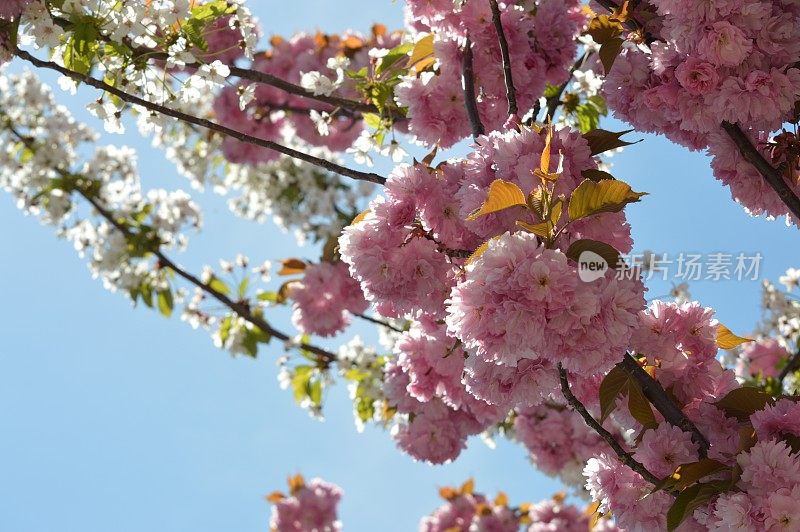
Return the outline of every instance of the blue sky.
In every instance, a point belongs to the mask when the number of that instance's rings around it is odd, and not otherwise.
[[[208,336],[144,308],[132,309],[126,298],[104,291],[68,243],[56,239],[51,230],[17,210],[9,196],[0,196],[0,293],[3,299],[0,322],[0,530],[17,532],[74,531],[174,531],[265,530],[270,510],[262,495],[285,487],[285,476],[296,472],[325,478],[345,488],[341,516],[348,531],[414,531],[420,517],[438,506],[437,488],[475,478],[480,491],[505,490],[514,502],[544,499],[559,489],[557,484],[530,468],[522,448],[502,441],[494,451],[475,438],[456,463],[437,467],[416,463],[396,450],[387,433],[371,428],[357,434],[344,385],[336,385],[328,392],[324,423],[310,418],[277,384],[275,359],[282,351],[278,344],[263,349],[259,360],[234,359],[214,348]],[[800,264],[796,229],[786,228],[783,222],[749,218],[712,177],[706,156],[686,152],[661,138],[631,134],[645,141],[614,157],[614,175],[651,194],[628,210],[638,250],[650,249],[675,253],[762,253],[761,277],[775,278],[788,267]],[[205,209],[205,230],[190,240],[190,251],[180,259],[194,270],[244,251],[254,261],[299,255],[316,257],[316,249],[297,250],[292,239],[270,224],[259,225],[234,218],[221,199],[208,194],[197,197]],[[295,2],[250,1],[267,35],[302,30],[368,29],[375,21],[399,28],[402,19],[400,2],[356,0],[299,0]],[[693,282],[692,294],[704,304],[716,308],[719,319],[737,332],[748,332],[759,317],[759,282]],[[138,148],[145,184],[168,188],[189,187],[162,157],[130,129],[129,135],[105,140]],[[92,92],[74,101],[61,92],[62,99],[81,117]],[[272,318],[276,326],[290,328],[285,312]],[[650,295],[664,294],[669,283],[654,283]],[[624,125],[609,121],[605,127],[618,130]]]

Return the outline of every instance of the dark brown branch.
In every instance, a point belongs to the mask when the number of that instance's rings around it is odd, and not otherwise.
[[[571,390],[566,372],[559,362],[558,367],[562,393],[572,408],[579,413],[589,427],[593,429],[614,451],[621,462],[640,475],[647,481],[655,485],[659,484],[661,480],[653,474],[642,464],[633,458],[633,456],[623,448],[613,435],[608,431],[592,416],[581,402],[576,397]]]
[[[776,378],[776,379],[781,385],[785,379],[789,374],[800,366],[800,345],[795,354],[788,360],[786,364],[781,370]]]
[[[467,35],[462,60],[462,75],[465,104],[466,111],[470,122],[473,138],[483,135],[485,131],[479,115],[477,104],[474,80],[473,59],[472,44],[469,35]]]
[[[705,458],[710,446],[709,442],[692,421],[688,419],[682,411],[670,398],[659,382],[650,376],[630,354],[626,353],[622,361],[617,365],[622,369],[639,384],[645,396],[670,424],[686,432],[690,433],[693,441],[698,445],[700,458]]]
[[[762,176],[765,180],[776,193],[789,210],[795,217],[800,218],[800,199],[792,190],[786,182],[783,177],[763,156],[751,142],[747,135],[743,132],[739,125],[726,122],[722,122],[722,128],[734,142],[742,155]]]
[[[405,332],[404,330],[386,321],[378,319],[368,315],[360,313],[353,313],[353,315],[359,318],[364,320],[389,329],[399,333]]]
[[[502,25],[501,15],[497,0],[489,0],[490,5],[492,12],[492,20],[497,34],[501,52],[508,106],[508,116],[516,116],[518,112],[516,97],[516,91],[514,86],[509,48]]]
[[[101,81],[86,75],[70,70],[55,63],[38,59],[22,49],[16,49],[15,55],[31,63],[35,66],[56,71],[66,76],[118,97],[125,102],[143,107],[151,111],[158,113],[211,130],[247,143],[266,148],[315,165],[335,173],[358,180],[367,181],[382,185],[386,181],[384,177],[371,173],[358,171],[268,140],[257,138],[205,119],[196,117],[143,99],[137,96],[125,92]]]

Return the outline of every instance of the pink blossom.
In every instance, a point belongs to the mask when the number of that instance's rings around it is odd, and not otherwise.
[[[800,506],[798,502],[800,495],[800,485],[796,485],[791,488],[783,488],[767,496],[765,514],[766,512],[765,525],[770,531],[791,531],[800,529]]]
[[[291,496],[283,498],[274,504],[270,521],[270,528],[277,532],[333,532],[341,530],[341,524],[337,518],[337,507],[343,493],[339,487],[319,479],[313,479],[308,483],[294,490]]]
[[[690,56],[682,63],[677,68],[675,72],[677,78],[680,83],[690,94],[697,95],[701,95],[709,92],[715,89],[719,82],[719,75],[715,66],[698,58]]]
[[[607,445],[594,431],[589,428],[577,413],[569,409],[546,406],[540,406],[520,410],[514,421],[514,428],[519,439],[529,451],[531,459],[538,469],[549,475],[557,475],[566,469],[573,469],[584,464],[588,459],[607,449]]]
[[[470,356],[467,362],[464,378],[464,383],[468,392],[477,398],[491,404],[500,406],[508,410],[515,407],[525,407],[539,404],[558,388],[556,369],[549,363],[545,361],[524,359],[519,361],[515,367],[486,361],[478,356]]]
[[[363,313],[368,305],[357,282],[351,278],[346,265],[340,262],[334,263],[323,262],[307,266],[302,281],[291,283],[288,289],[288,297],[294,301],[292,318],[293,324],[305,333],[331,336],[344,330],[350,324],[350,313]]]
[[[754,342],[746,343],[743,349],[740,360],[743,364],[737,365],[737,375],[743,377],[756,376],[761,375],[764,377],[775,377],[779,374],[778,363],[789,359],[790,355],[775,339],[765,339]]]
[[[660,478],[664,478],[672,474],[679,465],[690,463],[698,460],[698,446],[692,440],[690,434],[667,423],[662,423],[656,428],[645,432],[634,453],[634,457],[640,462],[652,473]]]
[[[466,446],[466,440],[468,435],[478,432],[480,428],[472,417],[462,412],[450,409],[438,400],[433,400],[426,403],[422,403],[414,413],[413,419],[397,426],[393,432],[393,436],[399,448],[416,459],[435,464],[441,464],[455,459]]]
[[[528,513],[531,523],[526,532],[584,532],[590,528],[588,516],[583,515],[583,511],[572,505],[564,504],[555,499],[551,499],[532,505]]]
[[[714,504],[713,518],[709,522],[709,530],[720,532],[731,532],[739,530],[764,530],[764,521],[765,517],[761,499],[746,493],[730,493],[719,496]]]
[[[28,5],[37,0],[4,0],[0,5],[0,19],[11,20],[21,15]]]
[[[768,405],[762,410],[758,411],[751,415],[750,419],[757,434],[759,440],[779,439],[785,436],[796,436],[800,437],[800,403],[789,399],[781,399],[773,405]]]
[[[740,64],[752,49],[753,42],[747,38],[742,30],[726,21],[722,20],[713,23],[706,27],[704,35],[698,44],[698,50],[705,58],[717,65],[724,66],[736,66]]]
[[[791,488],[800,482],[800,462],[784,442],[775,440],[758,441],[748,452],[738,455],[737,460],[742,469],[741,479],[739,483],[748,493],[756,495],[767,495],[781,488]]]

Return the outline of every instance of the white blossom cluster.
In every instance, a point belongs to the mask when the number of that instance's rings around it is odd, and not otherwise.
[[[93,275],[102,279],[107,288],[129,290],[148,280],[157,290],[166,280],[155,270],[152,259],[132,252],[131,243],[123,232],[98,211],[103,210],[115,220],[131,220],[131,230],[165,248],[184,248],[187,241],[182,231],[186,226],[201,227],[201,212],[188,194],[182,191],[151,190],[143,193],[136,169],[136,154],[131,148],[98,147],[92,156],[82,161],[79,154],[86,151],[84,144],[97,140],[96,133],[74,120],[65,107],[57,104],[50,89],[31,73],[13,76],[0,75],[0,186],[15,197],[19,208],[57,229],[59,235],[72,241],[78,253],[89,257]],[[84,202],[73,202],[72,194],[84,194]],[[82,209],[78,205],[94,201],[92,210]]]

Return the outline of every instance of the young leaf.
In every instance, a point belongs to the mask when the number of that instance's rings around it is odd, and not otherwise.
[[[166,317],[171,317],[174,305],[173,296],[171,290],[167,289],[165,290],[161,290],[157,292],[157,299],[159,311]]]
[[[608,212],[619,212],[629,203],[638,202],[646,193],[634,192],[628,184],[618,180],[604,180],[597,182],[586,179],[571,193],[568,211],[569,219],[573,221],[597,214]]]
[[[434,54],[434,34],[429,34],[415,43],[407,64],[407,68],[414,68],[418,71],[420,70],[419,65],[422,61],[432,58]]]
[[[772,398],[766,393],[757,388],[744,386],[733,390],[726,395],[714,404],[723,411],[730,417],[735,417],[742,421],[746,421],[755,412],[764,409],[767,404],[772,402]]]
[[[677,497],[667,513],[667,527],[669,532],[676,530],[681,523],[694,512],[694,510],[709,501],[713,497],[730,489],[730,481],[715,481],[707,483],[696,484],[681,492]]]
[[[735,334],[724,325],[720,323],[718,326],[716,336],[716,343],[720,349],[732,349],[744,343],[752,341],[754,339],[747,337],[742,337]]]
[[[307,265],[303,260],[294,258],[290,258],[281,260],[282,268],[276,273],[282,276],[298,274],[303,273],[305,270]]]
[[[567,257],[578,262],[582,253],[586,251],[590,251],[595,253],[604,259],[610,268],[616,269],[622,265],[622,260],[618,251],[607,243],[602,242],[589,239],[582,239],[572,243],[566,253]]]
[[[604,68],[606,75],[610,72],[614,64],[622,49],[624,42],[624,40],[618,37],[610,39],[601,45],[599,52],[599,56]]]
[[[588,169],[581,172],[582,177],[597,182],[608,179],[612,180],[616,179],[609,173],[601,170],[593,169]]]
[[[616,406],[617,397],[627,392],[627,387],[629,380],[628,374],[621,367],[615,366],[604,378],[600,385],[599,391],[599,395],[601,411],[600,422],[602,423],[612,413]]]
[[[680,465],[671,476],[666,484],[675,489],[681,491],[705,477],[731,467],[710,458],[706,458],[696,462]]]
[[[553,229],[553,225],[548,221],[543,222],[536,224],[531,224],[521,220],[517,220],[516,224],[526,230],[541,237],[546,238],[550,236]]]
[[[655,428],[658,424],[650,403],[644,395],[639,385],[630,380],[628,387],[628,407],[631,415],[642,425],[646,428]]]
[[[488,194],[486,199],[480,208],[469,215],[466,220],[474,220],[481,216],[513,207],[520,206],[527,207],[525,193],[516,184],[500,179],[496,179],[491,183]]]
[[[582,135],[589,144],[592,155],[597,155],[604,152],[626,146],[635,144],[642,141],[632,142],[622,141],[620,137],[635,130],[631,130],[633,129],[620,132],[613,132],[601,129],[594,129]]]
[[[208,286],[214,290],[224,295],[228,295],[230,292],[230,288],[225,282],[215,276],[209,281]]]
[[[470,264],[478,258],[488,249],[489,241],[486,241],[479,246],[467,259],[465,262],[465,266]]]

